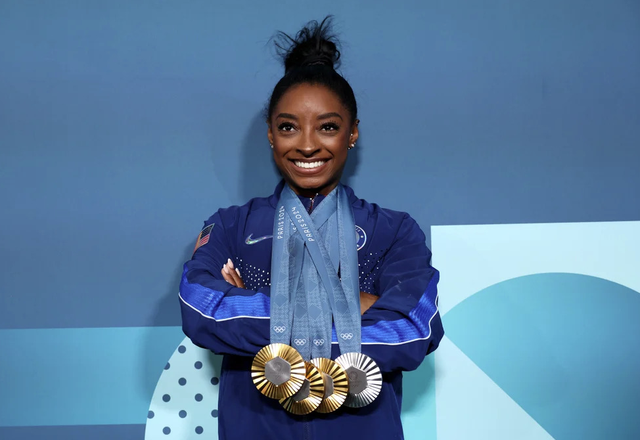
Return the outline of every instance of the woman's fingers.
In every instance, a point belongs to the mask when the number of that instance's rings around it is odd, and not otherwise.
[[[378,299],[378,297],[372,294],[371,294],[364,292],[360,292],[360,299],[361,315],[365,313]]]
[[[227,269],[229,277],[230,276],[234,281],[235,282],[231,284],[233,284],[237,287],[238,287],[242,280],[239,271],[234,267],[233,263],[229,257],[225,265]]]
[[[233,262],[229,258],[223,267],[221,272],[225,280],[234,286],[241,288],[245,288],[245,286],[240,273],[238,269],[234,267]]]
[[[235,285],[235,280],[232,275],[232,271],[229,270],[226,263],[224,264],[221,270],[221,273],[225,281],[237,287],[236,283]]]

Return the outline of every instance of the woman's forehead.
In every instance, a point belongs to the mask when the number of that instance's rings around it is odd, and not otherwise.
[[[342,113],[346,113],[347,111],[336,93],[323,85],[315,84],[308,84],[304,83],[295,86],[285,92],[276,107],[276,115],[281,112],[285,112],[290,113],[294,110],[301,111],[315,111],[324,112],[328,111]]]

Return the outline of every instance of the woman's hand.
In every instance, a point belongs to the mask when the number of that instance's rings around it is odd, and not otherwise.
[[[378,297],[372,294],[360,291],[360,301],[361,315],[363,315],[378,299]]]
[[[227,259],[227,263],[225,263],[222,268],[221,273],[225,281],[234,286],[240,288],[245,288],[245,285],[241,277],[239,270],[235,268],[231,259]]]

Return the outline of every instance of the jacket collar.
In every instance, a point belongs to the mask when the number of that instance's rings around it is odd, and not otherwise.
[[[279,200],[281,192],[284,188],[285,182],[283,178],[278,184],[275,189],[273,194],[269,198],[269,204],[275,209]],[[353,205],[358,201],[358,199],[353,190],[349,187],[343,184],[345,191],[350,203]]]

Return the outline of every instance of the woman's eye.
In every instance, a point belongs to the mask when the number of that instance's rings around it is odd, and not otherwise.
[[[339,127],[337,124],[333,123],[326,123],[322,125],[321,129],[324,131],[336,131],[340,128]]]
[[[289,131],[293,131],[295,127],[291,123],[287,122],[286,122],[279,124],[278,129],[281,131],[285,131],[285,132]]]

